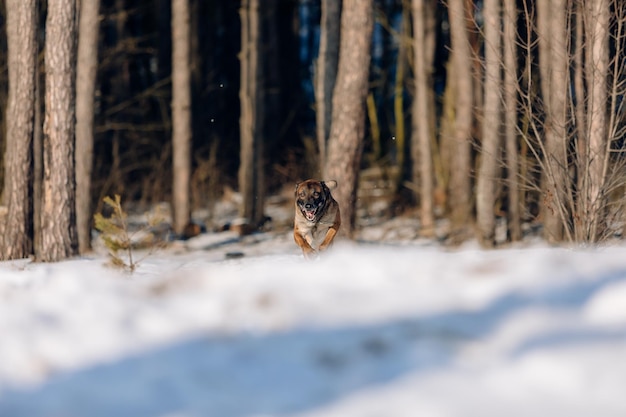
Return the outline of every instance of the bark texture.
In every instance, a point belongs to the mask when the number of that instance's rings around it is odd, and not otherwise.
[[[173,213],[173,225],[175,233],[181,235],[191,219],[190,194],[191,162],[191,140],[192,136],[191,113],[191,84],[190,51],[190,17],[189,0],[172,0],[172,117],[173,129],[172,134],[173,156],[173,195],[172,199]]]
[[[453,72],[456,76],[455,81],[455,110],[452,151],[450,152],[452,159],[449,184],[449,205],[451,213],[451,226],[453,236],[458,235],[458,239],[462,240],[470,226],[472,209],[471,156],[471,146],[474,111],[473,107],[474,83],[472,72],[472,56],[467,28],[466,15],[464,0],[448,0],[452,52]]]
[[[44,136],[44,158],[41,247],[37,254],[39,261],[58,261],[76,254],[78,248],[75,212],[74,142],[75,126],[75,71],[76,27],[76,2],[72,0],[49,0],[46,27],[45,60],[46,70]]]
[[[76,147],[75,152],[76,174],[76,218],[79,248],[80,254],[88,252],[91,248],[91,232],[92,220],[91,197],[91,179],[93,166],[94,126],[94,102],[98,61],[99,13],[100,0],[83,1],[80,10],[79,35],[77,55],[76,102]]]
[[[6,260],[29,257],[33,249],[33,231],[32,170],[32,146],[35,100],[35,84],[37,47],[36,36],[37,2],[33,0],[8,0],[6,4],[9,87],[6,117],[6,148],[4,158],[4,198],[7,205],[7,213],[4,225],[0,238],[0,259]]]
[[[543,209],[544,231],[544,237],[550,242],[559,242],[563,240],[565,231],[570,229],[564,226],[569,217],[566,200],[567,196],[568,180],[567,169],[568,165],[566,149],[568,145],[567,123],[568,63],[566,0],[540,0],[538,4],[538,20],[540,24],[539,32],[540,42],[540,66],[542,81],[542,91],[545,112],[544,135],[544,205]]]
[[[501,140],[501,103],[500,98],[502,53],[501,52],[500,9],[500,0],[485,0],[483,9],[485,38],[485,70],[484,93],[484,118],[482,126],[482,143],[480,157],[480,163],[476,187],[476,203],[478,238],[483,247],[493,247],[495,243],[495,219],[496,181],[498,177],[498,163]]]
[[[517,94],[519,87],[517,72],[517,11],[516,0],[503,0],[504,6],[503,16],[504,22],[503,44],[504,66],[504,106],[506,159],[507,175],[508,203],[508,233],[511,241],[518,241],[522,239],[520,192],[519,163],[519,155],[517,134],[518,98]]]
[[[413,31],[413,47],[414,53],[413,68],[415,76],[415,94],[412,106],[412,139],[413,183],[419,183],[419,194],[421,233],[427,237],[433,236],[435,231],[434,200],[434,176],[433,157],[431,142],[433,135],[431,128],[431,121],[433,108],[430,102],[431,89],[432,55],[428,52],[432,50],[427,47],[425,0],[412,0]]]
[[[588,170],[581,171],[588,177],[584,184],[585,215],[582,220],[584,226],[578,235],[577,240],[592,242],[597,240],[601,232],[601,220],[605,206],[605,181],[608,164],[607,111],[608,94],[607,89],[607,78],[609,63],[609,24],[610,6],[608,0],[585,1],[586,10],[585,19],[588,25],[587,36],[587,60],[586,71],[588,91],[588,112],[587,117],[589,153]]]
[[[261,49],[261,21],[259,0],[244,0],[240,9],[241,21],[241,65],[240,104],[241,108],[240,123],[241,139],[239,181],[239,186],[243,201],[240,207],[240,216],[253,226],[257,226],[262,222],[264,215],[264,202],[265,190],[264,186],[263,127],[263,67]]]
[[[365,105],[368,89],[369,66],[371,59],[371,39],[373,27],[373,11],[372,0],[344,0],[341,21],[341,36],[338,75],[333,95],[332,121],[324,179],[338,181],[338,188],[332,193],[340,205],[343,221],[340,233],[353,239],[355,229],[357,190],[365,126]]]
[[[321,7],[320,42],[315,77],[316,119],[316,131],[320,157],[320,172],[324,172],[327,143],[330,133],[332,113],[332,95],[336,80],[338,63],[340,38],[341,0],[321,0]]]

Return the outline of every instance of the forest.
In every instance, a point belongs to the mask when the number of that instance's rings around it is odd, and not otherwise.
[[[310,177],[338,180],[335,196],[342,210],[342,236],[353,239],[361,224],[358,208],[368,204],[363,185],[366,180],[377,183],[375,193],[385,200],[383,215],[415,217],[424,238],[439,237],[452,246],[474,238],[487,249],[539,233],[548,243],[591,244],[621,237],[626,229],[626,161],[624,154],[626,71],[626,3],[618,0],[207,0],[0,0],[0,144],[4,156],[0,162],[0,260],[34,257],[41,261],[55,261],[90,251],[94,214],[104,211],[103,198],[115,195],[141,209],[164,201],[171,204],[171,228],[180,236],[192,222],[193,210],[208,208],[229,188],[241,194],[239,215],[253,231],[264,223],[266,198]],[[500,224],[506,229],[504,239],[495,235]]]

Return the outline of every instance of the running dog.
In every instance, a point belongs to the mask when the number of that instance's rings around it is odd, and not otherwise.
[[[310,179],[296,184],[295,195],[295,205],[294,238],[296,243],[302,250],[305,258],[313,258],[317,253],[325,250],[331,245],[341,223],[339,204],[333,198],[330,190],[338,185],[335,180],[326,182]]]

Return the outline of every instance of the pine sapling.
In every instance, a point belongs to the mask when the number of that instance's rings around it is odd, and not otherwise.
[[[148,224],[136,232],[130,233],[128,225],[127,214],[123,209],[121,203],[121,199],[119,195],[115,195],[114,198],[107,196],[102,201],[113,210],[110,217],[105,217],[100,213],[94,214],[95,228],[100,231],[103,243],[107,247],[112,265],[119,267],[131,273],[136,269],[140,261],[161,246],[156,242],[154,234],[149,231],[164,223],[164,218],[158,211],[153,215],[148,216]],[[133,237],[137,233],[143,233],[144,235],[141,241],[142,247],[148,248],[148,252],[141,260],[137,260],[134,256],[133,247],[134,244]]]

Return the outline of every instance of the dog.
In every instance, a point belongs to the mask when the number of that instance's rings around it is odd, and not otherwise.
[[[332,244],[341,224],[340,210],[337,201],[331,196],[331,188],[338,186],[335,180],[326,182],[310,179],[296,184],[295,197],[294,240],[301,249],[306,259],[314,258],[317,253],[325,250]]]

